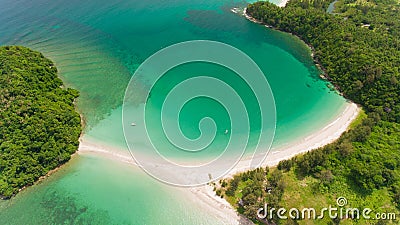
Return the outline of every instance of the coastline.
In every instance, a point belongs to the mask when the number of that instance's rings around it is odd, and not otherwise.
[[[214,216],[220,220],[224,221],[224,224],[254,224],[243,216],[237,213],[235,209],[224,199],[216,195],[211,185],[205,185],[204,186],[188,188],[181,188],[175,187],[187,198],[195,204],[197,204],[205,211],[209,214]],[[78,155],[84,155],[88,154],[93,155],[122,163],[129,164],[129,166],[134,166],[131,168],[141,170],[128,151],[124,152],[116,147],[109,146],[98,141],[85,138],[81,138],[79,149],[77,152]]]
[[[354,103],[349,102],[341,113],[332,120],[331,122],[321,129],[314,132],[301,140],[289,143],[286,146],[280,147],[269,152],[261,167],[269,166],[270,167],[276,166],[280,161],[289,159],[297,155],[322,147],[335,141],[346,131],[351,123],[358,115],[361,109]],[[208,185],[189,188],[181,188],[184,195],[200,206],[206,211],[229,224],[251,224],[253,223],[241,215],[224,199],[216,195],[212,186]],[[137,165],[127,150],[125,155],[125,153],[115,147],[108,146],[107,144],[102,144],[95,140],[89,140],[82,138],[79,148],[78,154],[93,154],[110,159],[133,165],[138,169]],[[251,170],[250,165],[252,158],[251,156],[240,160],[238,164],[223,177],[220,179],[232,178],[235,174]],[[320,78],[330,80],[324,69],[314,57],[314,48],[308,44],[304,43],[310,48],[312,57],[316,66],[325,74]],[[246,18],[255,23],[262,24],[269,28],[275,29],[248,15],[245,8],[243,13]],[[277,6],[284,7],[288,1],[283,1]],[[258,157],[265,157],[263,156],[255,156]]]
[[[327,124],[322,128],[299,140],[289,142],[285,145],[270,149],[267,155],[245,156],[239,160],[237,164],[220,179],[232,178],[235,174],[247,171],[255,168],[250,167],[252,159],[256,159],[264,162],[258,167],[272,167],[277,166],[280,161],[289,159],[295,156],[324,146],[334,142],[347,130],[351,123],[358,115],[361,109],[355,103],[347,102],[343,110]],[[80,140],[80,144],[76,154],[81,155],[88,154],[95,155],[124,163],[133,165],[139,168],[140,166],[135,161],[128,149],[109,145],[100,141],[89,138],[82,137]],[[181,175],[180,179],[187,179],[186,175]]]
[[[132,157],[127,149],[125,150],[127,151],[122,151],[121,148],[116,147],[104,144],[96,140],[92,140],[87,138],[81,137],[80,140],[80,144],[77,153],[78,155],[82,155],[89,154],[96,155],[104,157],[124,163],[131,164],[137,166],[138,166]]]
[[[324,127],[301,140],[290,143],[286,146],[280,147],[269,152],[265,160],[261,166],[263,167],[267,166],[272,167],[277,165],[280,161],[288,159],[300,154],[322,147],[335,141],[347,130],[351,123],[358,115],[361,109],[354,103],[349,102],[343,111],[328,124]],[[230,224],[245,224],[249,221],[239,214],[226,200],[221,198],[213,191],[213,187],[209,185],[189,188],[181,188],[183,194],[192,199],[196,204],[200,204],[205,210]],[[92,140],[85,138],[81,138],[79,149],[76,154],[91,154],[128,164],[133,165],[135,169],[140,169],[128,151],[124,152],[120,148],[101,143],[96,140]],[[221,179],[231,178],[233,175],[250,170],[250,164],[253,157],[249,156],[240,160],[238,164],[223,177]],[[256,157],[266,157],[263,155]]]
[[[10,200],[16,196],[16,195],[30,187],[31,187],[40,183],[49,177],[53,174],[59,171],[64,166],[70,162],[72,158],[76,157],[78,154],[78,150],[72,154],[70,155],[70,159],[66,162],[47,172],[45,175],[41,176],[35,181],[31,184],[30,185],[26,185],[20,188],[17,193],[14,194],[10,197],[8,197],[0,196],[0,200],[2,201],[6,201]]]
[[[348,104],[343,112],[330,123],[320,130],[315,132],[307,137],[300,141],[291,143],[287,146],[278,148],[274,151],[270,151],[265,160],[261,166],[263,167],[267,166],[272,167],[276,166],[280,161],[289,159],[297,155],[303,154],[309,151],[322,147],[335,141],[346,131],[354,119],[356,119],[361,109],[354,103],[346,103]],[[236,219],[237,224],[253,224],[250,222],[236,211],[225,199],[221,199],[212,189],[211,185],[205,185],[207,186],[191,188],[191,190],[199,200],[203,201],[203,203],[208,205],[212,209],[218,209],[218,215],[235,213],[237,220]],[[225,175],[222,179],[231,178],[238,173],[244,172],[249,170],[252,157],[250,157],[240,161],[236,166]]]
[[[346,103],[347,105],[342,113],[338,116],[331,122],[321,129],[306,137],[301,140],[294,142],[290,143],[286,146],[280,147],[274,150],[270,150],[267,156],[264,161],[260,166],[263,167],[272,167],[277,166],[280,161],[286,160],[292,158],[297,155],[303,154],[307,152],[324,146],[334,142],[346,131],[354,119],[356,119],[361,109],[354,103]],[[230,178],[234,175],[249,170],[251,161],[253,157],[247,157],[241,160],[224,178]],[[257,157],[265,157],[263,156],[254,156]]]
[[[361,109],[355,103],[349,102],[343,111],[328,124],[324,127],[299,141],[289,143],[287,146],[280,147],[269,152],[261,166],[275,167],[280,161],[289,159],[293,157],[324,146],[334,142],[346,131],[354,119],[356,119]],[[199,204],[206,211],[220,219],[224,220],[226,224],[251,224],[253,223],[241,215],[224,199],[216,195],[212,186],[208,185],[189,188],[181,188],[182,192],[196,204]],[[129,152],[124,153],[115,147],[108,146],[107,144],[100,144],[95,140],[88,140],[82,138],[79,147],[78,154],[93,154],[110,159],[133,165],[138,166],[132,158]],[[247,157],[240,160],[238,164],[223,177],[220,179],[232,178],[235,174],[251,170],[250,165],[253,157]],[[304,43],[310,48],[312,57],[316,66],[323,72],[322,79],[330,80],[325,70],[314,56],[314,49],[310,44]],[[244,16],[249,20],[255,23],[262,24],[271,29],[276,29],[248,15],[245,8],[243,12]],[[286,0],[277,5],[284,8],[288,0]],[[263,156],[254,156],[257,157],[265,157]],[[296,34],[291,34],[297,36]]]
[[[316,67],[322,72],[319,76],[321,79],[326,80],[330,82],[332,81],[329,76],[326,69],[324,68],[319,60],[316,56],[314,47],[310,44],[305,42],[298,34],[285,31],[272,26],[261,21],[253,17],[247,13],[247,8],[244,8],[242,13],[245,18],[250,21],[257,24],[263,25],[267,28],[286,33],[295,36],[301,40],[304,44],[308,46],[311,52],[311,57]],[[337,91],[339,95],[343,96],[345,97],[341,91],[340,92],[340,87],[332,83],[330,84],[333,85],[335,91]],[[284,0],[283,2],[277,5],[277,6],[281,7],[285,7],[289,0]]]

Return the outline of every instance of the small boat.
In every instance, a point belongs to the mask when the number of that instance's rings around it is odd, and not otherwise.
[[[228,134],[229,132],[229,130],[227,128],[224,133],[224,134]]]
[[[136,126],[138,124],[134,123],[131,123],[131,126]]]
[[[230,11],[236,14],[240,12],[240,9],[235,7],[235,8],[230,9]]]

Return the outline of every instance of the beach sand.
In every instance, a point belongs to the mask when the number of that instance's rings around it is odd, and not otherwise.
[[[325,127],[315,132],[311,135],[299,141],[291,143],[284,147],[278,148],[270,151],[261,167],[270,166],[268,167],[276,166],[282,160],[288,159],[311,150],[321,147],[333,142],[339,138],[342,133],[346,131],[351,123],[357,116],[361,109],[355,103],[347,103],[344,111]],[[196,204],[200,204],[204,209],[213,215],[229,224],[245,224],[249,222],[246,219],[236,213],[232,206],[225,200],[216,195],[212,187],[208,185],[205,185],[200,187],[182,188],[182,190],[188,197],[196,199]],[[78,154],[94,154],[125,163],[131,164],[138,168],[128,150],[123,150],[101,144],[94,140],[82,139],[79,148]],[[252,157],[246,157],[239,161],[239,163],[222,178],[227,178],[231,177],[235,174],[249,170]],[[182,179],[186,179],[184,176]],[[264,156],[257,157],[266,157]]]
[[[352,121],[356,118],[360,111],[360,109],[355,103],[348,103],[344,111],[332,122],[320,130],[298,142],[291,143],[289,146],[280,148],[269,153],[262,166],[270,166],[268,167],[276,166],[280,161],[291,158],[295,156],[326,145],[333,142],[339,138],[343,132],[347,130]],[[232,213],[235,212],[232,206],[225,200],[216,195],[211,186],[191,188],[194,195],[205,204],[208,204],[209,208],[219,210],[214,212],[214,214],[223,215],[228,215],[233,216]],[[246,158],[248,159],[241,160],[234,169],[229,172],[225,177],[226,178],[232,177],[235,174],[246,171],[249,169],[251,158]],[[237,215],[235,217],[235,223],[231,223],[231,221],[227,221],[227,224],[247,224],[250,222],[241,216]]]
[[[271,167],[276,166],[280,161],[284,160],[289,159],[295,156],[309,151],[315,149],[322,147],[333,142],[339,138],[342,133],[346,131],[353,120],[359,115],[360,109],[355,103],[347,103],[347,104],[343,112],[330,123],[320,130],[317,131],[305,138],[299,141],[291,143],[287,146],[281,147],[270,151],[261,166],[262,167],[268,166]],[[248,170],[252,159],[252,157],[248,157],[243,159],[236,165],[234,169],[229,172],[225,177],[232,177],[234,174]],[[266,157],[264,156],[258,156],[261,157]]]
[[[280,7],[285,7],[286,5],[289,1],[290,0],[284,0],[282,1],[278,4],[276,5]]]

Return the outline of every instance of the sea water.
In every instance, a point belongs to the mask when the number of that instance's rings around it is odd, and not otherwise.
[[[0,45],[23,45],[41,52],[47,57],[54,61],[66,86],[78,89],[81,93],[76,106],[85,119],[84,138],[115,146],[122,152],[127,151],[121,123],[122,103],[126,87],[135,71],[145,59],[163,48],[180,42],[194,40],[211,40],[226,43],[244,52],[254,60],[264,73],[271,87],[276,102],[277,126],[273,147],[278,147],[303,138],[325,126],[344,109],[345,100],[327,87],[327,83],[319,78],[319,72],[313,64],[308,47],[297,38],[250,22],[241,15],[232,13],[230,9],[234,7],[244,8],[247,2],[224,0],[197,0],[111,1],[99,0],[77,1],[52,0],[20,1],[0,0]],[[91,221],[98,224],[186,224],[222,223],[214,215],[205,213],[196,203],[179,194],[180,190],[155,181],[136,167],[95,155],[78,155],[58,172],[40,184],[25,190],[10,201],[0,202],[0,224],[87,223]],[[183,131],[188,137],[195,138],[199,135],[198,122],[204,115],[212,116],[218,124],[217,145],[209,151],[204,152],[199,158],[214,158],[226,142],[225,131],[229,126],[229,119],[223,108],[208,99],[196,99],[183,110],[181,125]],[[170,76],[161,81],[151,95],[154,113],[159,111],[166,93],[186,76],[197,76],[205,73],[223,79],[234,86],[237,82],[232,71],[213,65],[202,65],[194,63],[169,70]],[[252,96],[244,85],[235,87],[252,108]],[[250,138],[260,133],[256,124],[251,131]],[[168,156],[179,158],[179,154],[172,152]],[[144,83],[138,90],[146,87]]]

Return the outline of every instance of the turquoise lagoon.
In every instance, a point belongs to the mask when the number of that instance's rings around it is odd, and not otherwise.
[[[198,0],[190,1],[178,0],[164,1],[160,0],[148,1],[129,0],[119,1],[91,0],[86,1],[42,0],[31,1],[23,0],[0,0],[0,45],[23,45],[42,52],[56,63],[61,77],[67,86],[78,89],[81,94],[77,107],[84,117],[86,125],[84,138],[115,147],[122,152],[127,152],[121,124],[122,102],[125,89],[134,72],[145,59],[163,48],[176,43],[193,40],[208,40],[219,41],[234,46],[248,55],[255,61],[265,74],[274,94],[277,112],[277,128],[273,148],[301,139],[322,128],[340,114],[345,105],[345,100],[327,87],[327,83],[319,78],[319,72],[313,64],[308,47],[295,37],[249,22],[241,15],[232,13],[230,9],[234,7],[245,7],[247,3],[242,1],[218,0]],[[180,189],[157,182],[135,167],[96,155],[85,154],[76,156],[58,172],[39,184],[25,190],[10,201],[0,202],[0,224],[49,224],[74,223],[89,224],[217,224],[224,223],[205,211],[191,199],[186,198]],[[217,145],[202,157],[216,156],[219,146],[226,142],[222,132],[229,126],[225,111],[220,109],[218,105],[206,99],[200,99],[187,106],[182,117],[182,129],[187,136],[194,138],[198,135],[197,125],[201,115],[212,115],[218,123]],[[171,76],[161,81],[154,93],[155,102],[159,102],[173,85],[188,76],[196,76],[204,72],[210,71],[228,82],[236,83],[230,71],[217,67],[192,64],[170,70]],[[249,136],[256,135],[258,131],[256,125]],[[244,94],[244,98],[251,102],[251,95]],[[159,107],[155,103],[155,112]]]

